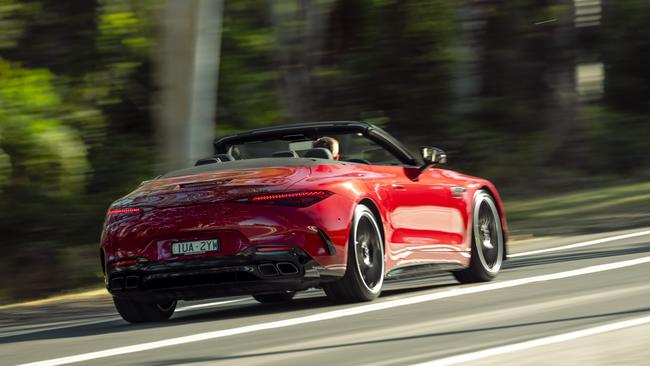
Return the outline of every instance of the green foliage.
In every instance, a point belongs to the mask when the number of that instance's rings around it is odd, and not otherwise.
[[[261,7],[258,0],[225,2],[219,79],[219,94],[218,107],[219,135],[240,130],[265,126],[283,121],[285,114],[281,107],[277,85],[279,77],[278,70],[273,68],[274,52],[276,44],[266,7]]]
[[[505,206],[512,235],[531,234],[539,236],[570,234],[583,234],[601,231],[605,226],[607,230],[621,230],[650,225],[650,216],[646,215],[650,207],[650,183],[611,182],[595,187],[589,187],[594,184],[593,179],[582,179],[583,183],[574,185],[581,187],[565,193],[541,194],[538,191],[536,195],[513,200],[506,200]]]
[[[451,98],[451,85],[454,56],[452,51],[454,35],[457,26],[454,22],[454,6],[448,1],[418,1],[408,2],[382,1],[359,1],[356,7],[347,8],[344,2],[339,3],[337,11],[341,13],[342,24],[333,24],[333,27],[343,27],[347,33],[333,32],[334,37],[341,37],[331,42],[339,45],[330,61],[330,67],[339,67],[341,71],[323,82],[334,94],[325,94],[324,108],[332,107],[330,114],[339,118],[358,119],[364,114],[387,119],[400,137],[409,139],[442,126],[438,116],[447,112]]]
[[[27,195],[36,192],[52,195],[70,194],[79,193],[84,182],[84,175],[88,168],[85,147],[76,132],[64,123],[66,112],[61,99],[53,84],[54,76],[46,70],[39,69],[31,70],[24,69],[0,59],[0,140],[0,148],[11,157],[11,172],[3,174],[9,178],[5,186],[6,190],[25,190]]]
[[[650,2],[642,0],[627,0],[625,1],[609,1],[606,5],[606,12],[603,18],[603,35],[604,41],[602,45],[603,58],[608,70],[608,75],[605,85],[606,93],[605,97],[607,102],[614,107],[623,111],[632,111],[645,114],[650,113],[650,70],[647,66],[650,58],[650,48],[648,44],[650,37],[650,30],[647,26],[650,15]]]
[[[106,208],[109,203],[151,175],[153,156],[152,132],[149,121],[152,89],[149,74],[155,4],[149,1],[108,0],[100,2],[71,3],[45,0],[20,3],[4,0],[0,4],[0,29],[11,29],[0,37],[0,79],[0,229],[4,251],[13,255],[0,257],[0,285],[2,297],[30,297],[55,290],[83,285],[92,279],[97,280],[96,244]]]
[[[53,248],[63,243],[55,242],[64,238],[66,222],[52,212],[71,210],[69,204],[75,205],[75,200],[83,197],[88,170],[87,149],[78,131],[73,126],[85,112],[92,114],[92,110],[83,105],[68,105],[57,85],[57,78],[50,72],[44,69],[27,69],[0,59],[0,167],[0,229],[3,239],[3,250],[13,255],[0,257],[0,285],[6,287],[6,281],[11,281],[13,289],[33,285],[29,282],[37,279],[30,275],[40,276],[39,271],[24,273],[35,269],[28,264],[39,259],[50,263],[56,271],[56,258]],[[15,258],[31,257],[27,262],[15,262]],[[45,284],[52,282],[40,280]]]
[[[605,167],[608,171],[620,174],[627,174],[641,170],[650,163],[650,125],[648,121],[648,116],[640,114],[627,112],[620,112],[601,106],[587,106],[582,111],[583,133],[585,141],[584,148],[586,153],[584,158],[585,164],[593,173]]]
[[[32,13],[36,10],[33,4],[31,3],[20,2],[15,0],[0,0],[0,49],[15,47],[17,39],[22,35],[25,27],[25,15]]]

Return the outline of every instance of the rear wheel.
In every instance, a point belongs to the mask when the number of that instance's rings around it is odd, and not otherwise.
[[[268,294],[253,295],[253,298],[257,301],[261,303],[278,303],[290,301],[295,295],[295,291],[285,291],[287,292]]]
[[[356,207],[351,227],[348,246],[348,257],[346,273],[342,278],[334,282],[324,284],[323,288],[328,297],[337,302],[350,302],[369,301],[378,297],[382,288],[384,277],[384,255],[383,242],[378,224],[371,210],[366,205],[360,205]]]
[[[500,216],[493,197],[486,191],[481,190],[475,195],[472,222],[472,251],[470,265],[467,269],[460,271],[453,272],[456,279],[462,283],[483,282],[491,280],[498,274],[502,264],[504,255],[504,242]]]
[[[154,322],[168,320],[174,312],[177,302],[173,301],[167,303],[161,304],[145,303],[137,302],[127,298],[117,297],[113,297],[115,307],[124,320],[131,323]]]

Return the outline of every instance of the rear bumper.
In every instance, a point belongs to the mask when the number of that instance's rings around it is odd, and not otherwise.
[[[349,229],[354,202],[340,195],[333,195],[318,203],[305,208],[301,208],[232,202],[165,208],[160,209],[148,208],[139,214],[115,221],[106,222],[102,236],[101,245],[105,268],[109,268],[111,262],[127,258],[145,258],[149,263],[162,262],[178,263],[185,260],[229,258],[238,257],[246,251],[263,246],[276,245],[288,245],[298,248],[323,267],[343,273],[347,262],[347,245]],[[177,242],[203,240],[214,239],[219,240],[219,251],[215,253],[207,253],[188,256],[180,256],[172,254],[172,245]]]
[[[141,263],[109,269],[106,276],[106,285],[109,292],[115,296],[129,298],[142,302],[164,302],[172,300],[193,300],[238,295],[246,295],[303,290],[317,286],[321,283],[338,279],[341,274],[324,268],[298,248],[290,252],[260,254],[250,250],[237,256],[202,258],[191,260]]]

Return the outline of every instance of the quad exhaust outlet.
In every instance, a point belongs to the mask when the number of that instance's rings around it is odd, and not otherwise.
[[[258,268],[260,272],[263,276],[275,276],[282,275],[280,276],[294,275],[300,272],[297,266],[290,262],[281,262],[276,264],[269,263],[259,264]]]

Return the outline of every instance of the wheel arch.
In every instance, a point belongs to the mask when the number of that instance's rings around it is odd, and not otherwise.
[[[358,204],[363,205],[369,208],[376,220],[379,226],[380,232],[382,238],[382,242],[385,252],[386,248],[386,240],[383,221],[378,207],[375,202],[371,199],[366,197],[361,200]]]
[[[504,209],[499,195],[495,188],[487,185],[483,185],[476,191],[474,195],[481,190],[485,191],[492,196],[495,201],[498,212],[501,219],[502,228],[504,244],[503,259],[506,260],[508,252],[508,229],[505,217]]]

